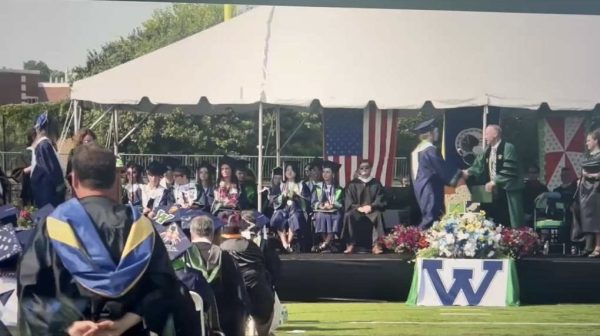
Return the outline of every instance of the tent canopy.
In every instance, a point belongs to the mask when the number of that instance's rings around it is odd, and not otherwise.
[[[535,109],[545,102],[554,110],[592,110],[600,101],[600,16],[532,14],[301,7],[259,7],[233,19],[107,71],[74,83],[71,97],[75,100],[132,108],[144,111],[167,110],[174,106],[182,107],[189,112],[206,113],[232,108],[237,111],[257,110],[258,104],[307,108],[316,103],[324,107],[362,108],[373,100],[380,109],[419,109],[428,101],[438,108],[490,105]]]

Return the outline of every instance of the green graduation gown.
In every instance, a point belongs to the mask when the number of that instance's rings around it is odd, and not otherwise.
[[[510,225],[514,228],[523,225],[524,218],[522,193],[524,188],[524,181],[522,172],[514,145],[505,141],[501,141],[497,148],[496,157],[496,175],[494,181],[497,189],[494,195],[494,202],[497,202],[497,197],[498,193],[505,193],[508,207],[508,211],[510,219]],[[491,148],[489,146],[484,154],[478,156],[472,166],[468,171],[470,176],[474,177],[478,184],[484,184],[490,181],[489,169]],[[500,223],[505,225],[508,223]]]

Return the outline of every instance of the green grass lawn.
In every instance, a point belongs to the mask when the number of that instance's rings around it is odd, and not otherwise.
[[[600,305],[554,305],[501,308],[451,307],[442,308],[418,307],[410,307],[402,303],[285,303],[288,309],[289,321],[276,332],[278,336],[297,334],[326,336],[331,335],[465,335],[516,335],[520,336],[539,335],[572,335],[577,336],[600,335]]]

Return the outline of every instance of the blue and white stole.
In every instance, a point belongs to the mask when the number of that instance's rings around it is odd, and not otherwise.
[[[65,267],[79,284],[88,290],[98,295],[109,298],[117,298],[126,294],[140,279],[145,272],[150,262],[155,242],[154,228],[150,220],[140,214],[132,207],[134,221],[126,241],[119,263],[115,264],[109,252],[100,237],[95,226],[80,202],[74,198],[56,208],[46,221],[47,231],[54,249]]]

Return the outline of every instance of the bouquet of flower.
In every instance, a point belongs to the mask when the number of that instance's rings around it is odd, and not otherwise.
[[[518,229],[504,228],[501,229],[501,239],[500,244],[503,249],[505,254],[510,256],[511,258],[518,259],[538,253],[542,245],[540,237],[533,229],[527,227],[517,228]]]
[[[396,225],[390,233],[383,238],[383,243],[386,248],[397,253],[415,254],[420,248],[426,247],[427,242],[423,233],[417,227],[407,227],[400,225]]]
[[[453,213],[445,215],[441,220],[437,222],[425,233],[426,241],[428,246],[419,250],[418,257],[429,258],[439,257],[450,258],[494,258],[503,257],[500,245],[501,237],[500,228],[497,229],[493,222],[485,218],[485,212],[474,213],[468,212],[469,213],[459,214]]]
[[[215,201],[220,203],[226,207],[234,207],[237,205],[238,197],[238,192],[235,186],[231,184],[227,184],[223,181],[221,181],[218,187]]]
[[[37,210],[35,207],[31,206],[25,206],[20,212],[17,221],[17,226],[20,228],[30,228],[35,224],[33,220],[33,215]]]

